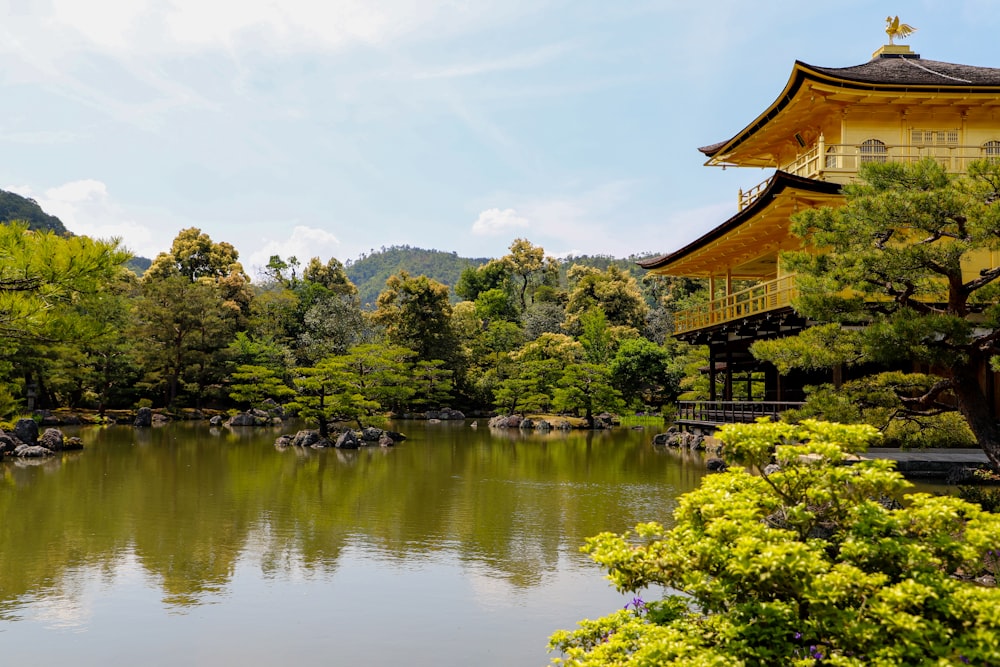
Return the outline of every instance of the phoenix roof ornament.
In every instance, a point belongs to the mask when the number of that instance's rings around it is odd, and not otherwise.
[[[887,17],[885,31],[889,37],[889,44],[893,45],[893,38],[904,39],[917,30],[908,24],[901,23],[898,15],[894,17]]]

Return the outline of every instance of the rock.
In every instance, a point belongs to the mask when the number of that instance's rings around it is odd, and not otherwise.
[[[779,465],[774,463],[771,463],[764,467],[763,472],[764,475],[767,476],[774,474],[780,471],[781,469]]]
[[[521,430],[530,430],[534,428],[534,420],[526,418],[526,419],[521,420],[518,426]]]
[[[134,422],[134,426],[140,428],[152,426],[152,421],[153,413],[151,408],[147,407],[142,407],[137,410]]]
[[[334,446],[339,449],[357,449],[361,446],[361,442],[354,431],[348,430],[341,434],[337,439]]]
[[[152,425],[163,425],[169,422],[169,418],[165,415],[157,413],[154,413],[151,419]]]
[[[389,437],[395,442],[402,442],[408,438],[402,433],[386,430],[382,433]]]
[[[316,430],[300,430],[291,438],[290,445],[298,447],[308,447],[322,440],[318,431]]]
[[[25,458],[38,458],[52,456],[54,452],[44,447],[37,445],[28,445],[24,444],[15,449],[14,454],[15,456]]]
[[[48,428],[39,439],[39,445],[48,449],[54,452],[62,450],[64,445],[64,434],[58,429],[52,428]]]
[[[612,423],[609,415],[603,414],[605,415],[596,415],[592,417],[592,423],[591,428],[597,430],[611,429]]]
[[[0,453],[7,452],[11,453],[19,446],[25,444],[15,436],[6,433],[0,432]]]
[[[560,430],[567,431],[572,429],[572,424],[568,420],[564,419],[560,419],[553,423],[554,427]]]
[[[384,432],[380,429],[372,427],[367,427],[361,430],[361,440],[368,442],[379,442]]]
[[[706,460],[706,468],[711,472],[724,472],[729,467],[723,459],[717,457],[713,457]]]
[[[380,447],[391,447],[395,445],[395,441],[390,437],[384,433],[383,433],[381,437],[379,438],[378,443]]]
[[[477,429],[478,427],[478,421],[474,421],[470,424],[470,428]]]
[[[519,415],[511,415],[507,416],[503,415],[498,415],[490,419],[488,426],[491,428],[518,428],[523,420],[523,417]]]
[[[442,420],[465,420],[465,415],[461,411],[450,409],[452,408],[442,408],[438,414],[438,418]]]
[[[263,401],[261,408],[272,418],[284,419],[286,415],[285,412],[284,407],[280,405],[273,399],[270,398]]]
[[[552,429],[552,425],[546,420],[542,419],[537,421],[534,426],[535,430],[542,431],[548,431]]]
[[[210,425],[214,426],[218,426],[222,425],[224,420],[221,415],[214,415],[209,421]]]
[[[78,437],[71,437],[66,439],[62,448],[67,451],[72,450],[79,450],[83,449],[83,444],[82,440]]]
[[[292,436],[285,434],[278,437],[275,442],[275,447],[280,449],[284,449],[292,445]]]
[[[33,419],[27,418],[22,418],[17,421],[14,428],[14,435],[23,443],[30,445],[36,444],[39,436],[39,430],[38,425]]]
[[[653,437],[652,444],[658,446],[664,446],[668,445],[670,440],[673,433],[669,432],[665,433],[661,433],[657,434]]]
[[[438,418],[429,418],[431,419],[427,419],[427,423],[432,424],[442,423],[441,422],[442,420]]]

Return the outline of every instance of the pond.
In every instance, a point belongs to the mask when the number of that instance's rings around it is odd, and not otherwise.
[[[434,424],[414,421],[390,424],[410,438],[393,448],[368,448],[357,451],[274,449],[276,435],[296,429],[214,429],[205,424],[174,424],[142,431],[122,426],[63,431],[83,438],[87,448],[45,460],[0,462],[0,652],[3,664],[275,665],[546,665],[546,641],[551,632],[620,608],[626,602],[579,549],[586,537],[608,530],[621,532],[644,520],[668,520],[679,495],[697,486],[705,468],[698,457],[652,447],[652,429],[540,434],[470,428],[471,422]]]

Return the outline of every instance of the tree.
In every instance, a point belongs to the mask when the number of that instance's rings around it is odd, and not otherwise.
[[[428,361],[436,359],[453,362],[458,351],[457,339],[451,325],[452,308],[450,304],[448,287],[425,276],[411,276],[405,270],[387,279],[385,290],[379,295],[373,319],[379,324],[385,327],[388,338],[393,344],[406,347],[415,351],[419,359]]]
[[[182,393],[187,391],[201,397],[205,388],[225,375],[224,350],[236,331],[236,310],[226,308],[214,285],[207,281],[190,281],[186,276],[176,274],[163,279],[143,280],[142,296],[134,302],[132,338],[138,342],[136,351],[147,374],[141,385],[162,393],[166,405],[173,406]]]
[[[676,399],[680,391],[680,382],[684,372],[674,360],[673,354],[664,347],[656,344],[644,338],[638,338],[622,342],[610,364],[610,370],[613,384],[621,393],[627,403],[639,402],[658,408]]]
[[[555,388],[567,367],[580,363],[584,357],[583,345],[566,335],[546,333],[510,354],[509,375],[498,383],[495,393],[495,405],[511,414],[520,410],[544,410],[552,405]]]
[[[535,246],[525,239],[518,238],[514,240],[509,248],[510,253],[502,259],[507,262],[513,274],[519,278],[518,295],[521,313],[527,309],[529,288],[544,284],[558,284],[558,265],[553,258],[545,256],[543,247]]]
[[[121,273],[130,253],[121,247],[119,240],[97,241],[84,237],[63,237],[50,232],[29,232],[24,224],[0,225],[0,306],[0,336],[11,338],[37,338],[57,307],[71,304],[82,295],[96,294]]]
[[[37,407],[54,405],[56,401],[53,387],[59,383],[78,399],[86,388],[89,359],[79,343],[91,341],[95,349],[121,331],[99,321],[102,304],[115,300],[117,285],[126,279],[127,270],[123,267],[131,256],[115,239],[103,241],[80,237],[63,237],[50,232],[29,231],[23,223],[0,225],[0,323],[0,376],[6,386],[2,399],[5,413],[14,407],[14,396],[32,385],[40,399]]]
[[[219,393],[227,370],[225,348],[238,331],[245,329],[251,312],[253,293],[249,280],[238,260],[238,253],[231,244],[214,242],[196,227],[181,231],[173,241],[170,252],[159,254],[141,280],[142,295],[135,303],[134,333],[144,344],[137,349],[148,373],[142,385],[162,391],[167,405],[174,405],[182,392],[193,395],[198,403],[205,397],[210,386]]]
[[[1000,664],[1000,588],[979,585],[975,578],[995,574],[1000,562],[996,546],[1000,517],[956,498],[918,493],[905,496],[903,506],[889,500],[909,486],[887,461],[869,460],[844,466],[845,458],[877,440],[877,431],[866,425],[846,425],[809,421],[799,425],[764,423],[724,426],[721,433],[727,453],[746,465],[705,477],[699,489],[681,497],[669,529],[657,523],[638,524],[633,535],[602,534],[589,539],[584,550],[609,573],[609,578],[621,592],[636,592],[650,586],[663,587],[665,599],[647,602],[637,597],[624,610],[552,636],[550,648],[562,651],[566,666],[694,665],[699,666],[764,665],[861,665]]]
[[[640,330],[644,327],[648,309],[635,278],[625,272],[617,266],[611,265],[603,272],[595,268],[581,265],[574,265],[567,271],[571,286],[566,310],[570,320],[568,327],[575,330],[578,318],[593,307],[600,307],[611,325],[628,326]]]
[[[621,394],[611,383],[610,374],[606,366],[586,362],[567,365],[558,381],[553,396],[553,403],[555,410],[577,412],[582,410],[588,425],[593,426],[593,416],[595,412],[620,410],[623,406]]]
[[[798,273],[801,295],[795,306],[802,315],[818,321],[852,325],[808,329],[797,338],[758,343],[752,348],[756,357],[774,362],[782,373],[791,367],[820,367],[842,364],[860,368],[869,363],[899,371],[921,366],[938,379],[919,395],[907,394],[913,383],[905,383],[897,394],[905,413],[933,415],[957,406],[995,469],[1000,469],[1000,431],[977,375],[996,357],[1000,328],[1000,267],[989,254],[1000,249],[1000,164],[993,162],[972,163],[966,176],[950,176],[936,161],[929,159],[913,164],[890,163],[861,165],[861,182],[845,186],[846,204],[838,209],[808,209],[794,216],[792,231],[803,239],[807,247],[825,252],[803,251],[785,255],[789,267]],[[978,268],[974,273],[962,270],[967,266]]]
[[[268,399],[280,399],[295,395],[294,391],[283,382],[278,372],[265,366],[246,364],[240,364],[231,376],[231,387],[229,395],[235,401],[246,404],[250,408],[257,408]]]

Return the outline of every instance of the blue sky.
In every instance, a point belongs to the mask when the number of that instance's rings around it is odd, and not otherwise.
[[[926,59],[1000,67],[1000,8],[993,2],[929,1],[907,3],[629,0],[323,0],[0,0],[0,188],[31,196],[78,234],[121,237],[135,253],[150,257],[167,248],[179,230],[194,226],[237,247],[250,274],[272,255],[350,259],[379,246],[407,244],[473,256],[501,256],[514,238],[525,237],[551,254],[626,254],[672,251],[735,213],[737,190],[763,181],[769,171],[706,168],[697,147],[731,137],[776,98],[796,61],[835,67],[863,63],[884,42],[885,15],[896,14],[919,30],[905,42]]]

